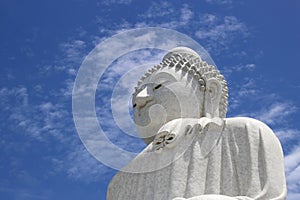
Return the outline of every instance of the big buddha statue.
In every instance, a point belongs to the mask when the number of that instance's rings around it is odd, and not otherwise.
[[[208,64],[193,50],[185,47],[179,47],[169,51],[164,57],[162,62],[152,68],[140,79],[133,95],[132,102],[134,114],[134,120],[137,130],[148,146],[122,170],[117,173],[110,183],[107,193],[108,200],[208,200],[284,200],[286,196],[286,184],[284,171],[283,152],[279,141],[271,129],[265,124],[255,119],[243,117],[226,118],[228,99],[228,88],[224,77],[216,67]]]

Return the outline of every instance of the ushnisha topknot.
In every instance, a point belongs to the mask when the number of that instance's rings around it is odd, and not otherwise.
[[[161,62],[150,69],[144,74],[138,82],[138,87],[136,87],[136,91],[142,84],[145,78],[149,77],[152,73],[166,67],[173,68],[174,66],[177,71],[181,70],[193,76],[199,83],[201,90],[205,91],[206,85],[206,81],[211,78],[216,78],[220,83],[222,88],[222,92],[220,101],[219,106],[219,117],[224,118],[226,117],[228,102],[228,90],[227,83],[224,77],[216,67],[208,64],[204,60],[203,62],[201,58],[196,52],[189,48],[185,47],[178,47],[171,50],[166,54]]]

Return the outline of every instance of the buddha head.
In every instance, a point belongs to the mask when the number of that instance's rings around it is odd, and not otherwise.
[[[225,118],[227,110],[228,98],[228,91],[227,84],[223,76],[214,66],[206,64],[194,50],[184,47],[179,47],[171,50],[163,58],[162,62],[152,68],[140,79],[133,95],[132,101],[134,117],[134,121],[136,125],[137,130],[144,141],[148,144],[152,141],[155,135],[164,124],[174,119],[183,118],[198,118],[205,117],[212,118],[216,117],[221,118]]]

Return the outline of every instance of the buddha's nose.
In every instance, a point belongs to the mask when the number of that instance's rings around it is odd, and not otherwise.
[[[135,103],[134,107],[135,106],[139,109],[143,108],[146,104],[152,100],[153,100],[153,98],[148,92],[148,88],[146,87],[138,93],[135,98]]]

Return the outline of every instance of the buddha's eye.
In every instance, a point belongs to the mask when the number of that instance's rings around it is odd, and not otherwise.
[[[162,85],[163,84],[160,84],[154,87],[155,90],[160,88]]]

